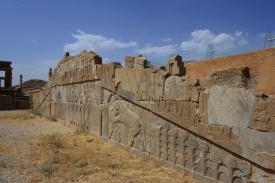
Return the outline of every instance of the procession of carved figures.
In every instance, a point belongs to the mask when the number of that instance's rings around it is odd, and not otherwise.
[[[102,90],[100,95],[102,95],[100,105],[96,104],[95,83],[90,83],[80,85],[76,84],[63,87],[55,87],[50,101],[49,96],[43,106],[43,111],[59,118],[88,132],[92,131],[91,127],[96,115],[100,115],[99,120],[101,124],[101,134],[103,137],[119,143],[129,148],[135,149],[139,151],[155,157],[174,165],[196,173],[202,176],[207,176],[211,180],[226,182],[247,182],[251,176],[252,172],[252,168],[251,164],[233,156],[219,148],[215,147],[212,143],[174,125],[172,123],[148,110],[137,105],[123,100],[118,100],[115,94],[107,90]],[[177,114],[178,104],[174,106],[174,102],[165,102],[165,105],[157,104],[158,108],[162,110],[164,105],[166,109],[162,111],[171,112],[176,116],[196,118],[197,114],[195,113],[194,117],[189,116],[191,112],[187,112],[188,115]]]
[[[205,176],[205,175],[214,180],[218,180],[224,182],[230,181],[231,182],[246,182],[251,175],[251,165],[244,161],[236,160],[228,154],[228,156],[220,157],[219,152],[220,150],[215,148],[213,145],[201,139],[186,131],[179,128],[148,111],[130,103],[117,100],[110,105],[108,111],[108,117],[109,121],[108,128],[108,138],[124,145],[128,147],[133,148],[164,160],[176,165],[198,173]],[[226,154],[224,152],[220,154]]]
[[[66,53],[64,58],[53,72],[49,73],[49,81],[46,87],[42,90],[33,94],[33,100],[34,110],[42,111],[46,116],[54,116],[68,124],[73,125],[88,132],[101,136],[109,142],[122,146],[138,154],[147,155],[163,164],[176,169],[185,171],[206,182],[248,182],[259,173],[263,175],[273,175],[266,178],[266,182],[274,181],[275,160],[272,146],[274,146],[273,139],[275,135],[275,97],[255,93],[255,89],[248,83],[257,82],[250,76],[248,67],[235,68],[215,71],[205,79],[192,78],[181,73],[183,64],[178,60],[179,56],[169,58],[169,66],[145,68],[142,60],[147,58],[138,57],[140,62],[136,63],[134,57],[128,60],[133,67],[122,69],[116,69],[122,67],[120,63],[111,63],[102,65],[102,60],[96,53],[83,51],[80,55],[73,57]],[[240,136],[241,132],[235,130],[249,131],[250,137],[258,134],[260,146],[253,142],[246,136]],[[224,98],[220,98],[225,92],[229,95]],[[225,112],[220,112],[223,106]],[[230,109],[226,106],[235,106]],[[260,140],[267,142],[262,144]],[[138,63],[138,68],[134,67]],[[229,104],[225,106],[225,101]],[[235,110],[237,106],[240,110]]]

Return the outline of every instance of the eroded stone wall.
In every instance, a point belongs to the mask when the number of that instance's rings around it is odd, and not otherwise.
[[[57,66],[44,89],[33,93],[33,109],[40,111],[45,115],[58,117],[59,121],[81,128],[90,133],[100,136],[108,142],[127,149],[132,152],[155,161],[184,173],[204,182],[232,182],[236,183],[257,181],[258,178],[268,182],[275,182],[275,116],[274,112],[275,104],[275,96],[256,91],[262,74],[251,70],[248,66],[233,67],[220,70],[215,70],[211,72],[203,79],[186,76],[189,70],[185,68],[180,56],[170,58],[167,65],[160,67],[146,68],[147,59],[141,56],[135,57],[126,57],[126,68],[115,62],[103,65],[100,57],[92,52],[82,51],[78,56],[72,57],[67,53]]]

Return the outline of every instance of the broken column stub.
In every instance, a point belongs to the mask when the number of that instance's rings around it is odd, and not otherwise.
[[[129,56],[125,56],[125,67],[128,68],[134,68],[134,61],[135,57]]]
[[[102,65],[102,58],[95,53],[93,52],[89,52],[92,53],[93,53],[92,59],[92,63],[90,64],[94,65],[98,64]]]
[[[147,68],[147,58],[146,58],[141,55],[139,55],[139,56],[134,58],[134,68],[139,69],[143,69]]]
[[[178,55],[177,54],[176,56],[169,58],[167,67],[167,71],[172,75],[178,76],[182,76],[186,74],[186,68],[184,67],[184,63],[182,61],[182,57]]]
[[[62,59],[64,59],[70,56],[69,52],[67,52],[64,54],[64,58]]]

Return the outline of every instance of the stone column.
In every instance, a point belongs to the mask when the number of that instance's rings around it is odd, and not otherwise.
[[[225,164],[227,168],[227,175],[229,179],[229,182],[232,183],[233,183],[233,178],[234,168],[237,168],[237,164],[236,160],[230,157],[227,157],[225,160]]]
[[[176,130],[173,130],[171,134],[172,138],[172,143],[171,141],[172,148],[171,146],[172,150],[172,160],[173,164],[176,164],[176,158],[177,160],[176,153],[176,144],[177,146],[176,141],[178,134]]]
[[[48,78],[49,77],[53,76],[52,75],[52,68],[49,68]]]
[[[200,159],[201,157],[201,162],[202,172],[200,172],[204,175],[206,175],[206,160],[207,162],[206,156],[209,151],[208,144],[207,146],[206,142],[202,142],[200,145],[201,154]]]
[[[23,76],[21,74],[20,77],[20,84],[21,92],[23,87],[22,88],[22,83],[23,79],[22,81]]]
[[[219,179],[219,166],[223,163],[221,157],[217,154],[219,153],[215,152],[214,153],[212,156],[213,168],[212,166],[214,173],[214,179],[217,180]]]
[[[189,141],[188,145],[190,149],[189,158],[191,159],[189,159],[192,164],[192,170],[194,170],[195,166],[195,152],[198,146],[196,140],[194,139],[189,139]]]
[[[186,160],[185,162],[186,151],[185,153],[186,142],[188,138],[188,136],[186,132],[182,132],[181,137],[181,143],[180,147],[181,159],[180,166],[185,166],[185,165]]]

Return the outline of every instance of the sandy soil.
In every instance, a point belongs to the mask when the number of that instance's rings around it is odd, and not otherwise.
[[[51,182],[109,182],[120,182],[131,183],[144,182],[173,183],[182,182],[197,182],[173,170],[165,168],[154,162],[149,161],[132,154],[127,151],[104,142],[98,138],[87,134],[78,129],[75,129],[53,121],[55,119],[49,119],[35,115],[33,119],[29,117],[30,111],[0,111],[0,182]]]

